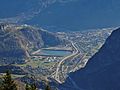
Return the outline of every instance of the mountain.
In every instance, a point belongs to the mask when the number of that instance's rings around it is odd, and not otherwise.
[[[64,40],[60,39],[58,36],[53,33],[47,31],[40,28],[38,28],[26,25],[7,24],[3,24],[3,22],[0,26],[0,64],[4,64],[19,63],[24,63],[26,58],[28,58],[30,56],[31,52],[39,49],[42,47],[56,46],[62,44]]]
[[[52,31],[68,31],[88,29],[93,28],[97,28],[110,27],[119,26],[120,20],[119,22],[120,11],[119,13],[120,5],[120,1],[118,0],[90,0],[92,1],[86,0],[16,0],[0,0],[0,13],[1,11],[0,19],[1,17],[0,21],[6,21],[27,23],[28,24],[41,26],[46,29]]]
[[[119,0],[113,1],[115,0],[108,0],[110,1],[104,0],[90,0],[92,1],[86,0],[77,0],[77,1],[65,3],[55,3],[50,6],[41,12],[41,14],[40,14],[29,21],[26,23],[32,24],[36,24],[40,25],[46,29],[53,31],[56,30],[60,31],[61,30],[65,30],[70,31],[79,30],[79,31],[81,30],[93,28],[100,28],[107,27],[118,26],[119,24],[119,20],[118,20],[120,13],[118,12],[120,7],[119,8],[120,2]]]
[[[65,83],[62,85],[61,86],[60,90],[119,90],[120,88],[120,69],[119,71],[120,65],[120,28],[116,29],[118,30],[113,31],[113,32],[109,38],[107,39],[105,43],[102,47],[88,62],[85,68],[79,70],[70,74]]]

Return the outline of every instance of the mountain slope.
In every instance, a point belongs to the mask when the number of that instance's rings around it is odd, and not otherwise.
[[[119,22],[120,11],[119,13],[120,5],[120,1],[118,0],[90,0],[92,1],[86,0],[16,0],[0,0],[0,13],[1,11],[0,19],[1,17],[0,21],[6,21],[21,22],[33,25],[37,25],[44,28],[48,30],[54,31],[55,30],[59,31],[63,29],[66,30],[80,30],[94,28],[98,28],[119,26],[120,20]]]
[[[63,40],[61,39],[53,33],[51,33],[42,29],[37,28],[30,26],[22,25],[6,24],[1,24],[0,29],[0,64],[4,64],[5,62],[5,64],[18,63],[24,63],[26,58],[30,57],[30,54],[32,51],[40,49],[42,47],[54,46],[58,45],[63,44]]]
[[[119,90],[120,86],[120,69],[119,71],[120,65],[120,28],[116,30],[111,34],[111,35],[106,41],[105,43],[99,51],[99,52],[94,55],[88,62],[85,68],[82,69],[75,72],[76,73],[71,73],[69,78],[67,78],[66,82],[63,84],[61,89],[59,90]],[[73,82],[72,84],[75,86],[70,87],[71,85],[67,82]]]
[[[73,2],[63,3],[57,3],[57,2],[53,4],[47,8],[45,9],[38,15],[32,19],[26,22],[26,23],[31,24],[36,24],[43,27],[48,30],[54,31],[55,30],[59,31],[63,29],[68,31],[71,30],[80,30],[94,28],[112,27],[117,26],[119,25],[119,21],[118,19],[120,14],[119,11],[120,7],[120,2],[119,0],[113,1],[115,0],[108,0],[110,1],[104,0],[90,0],[92,1],[86,0],[77,0]]]

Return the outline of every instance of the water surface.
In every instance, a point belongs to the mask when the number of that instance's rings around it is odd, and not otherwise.
[[[71,54],[71,52],[70,51],[58,50],[41,50],[40,55],[43,55],[48,56],[46,55],[51,56],[66,56]]]

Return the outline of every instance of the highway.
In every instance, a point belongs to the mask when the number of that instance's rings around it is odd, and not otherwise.
[[[31,53],[33,54],[31,55],[34,55],[40,52],[42,50],[40,49]]]
[[[62,65],[65,60],[69,60],[71,58],[76,57],[74,56],[78,55],[79,51],[73,42],[71,42],[72,45],[74,49],[74,52],[70,55],[61,60],[58,65],[55,72],[55,78],[59,83],[63,83],[59,80],[59,71],[62,66]]]
[[[76,44],[75,43],[71,41],[71,44],[73,48],[73,53],[70,55],[63,58],[58,64],[56,68],[56,72],[55,70],[54,75],[55,80],[59,82],[60,83],[62,83],[59,77],[60,76],[59,72],[62,72],[61,67],[62,69],[62,63],[63,65],[64,61],[72,59],[78,55],[80,53],[78,49]],[[34,55],[40,52],[42,50],[40,49],[38,50],[33,52],[32,55]],[[64,77],[63,76],[63,78],[64,78]]]
[[[78,56],[78,53],[80,56],[80,51],[78,49],[76,44],[72,42],[71,43],[74,49],[73,53],[71,55],[67,56],[64,58],[59,62],[55,72],[54,73],[55,77],[54,75],[55,80],[59,82],[59,83],[63,83],[60,78],[60,76],[63,78],[65,78],[63,72],[64,71],[62,67],[64,62],[67,60],[71,60],[71,57],[73,59]],[[88,61],[88,59],[85,59],[85,58],[88,53],[89,52],[86,53],[81,57],[79,62],[75,65],[72,71],[78,70],[77,69],[77,65],[80,64],[80,68],[86,67],[85,66]],[[95,47],[92,51],[96,52]],[[101,46],[100,44],[99,49]]]

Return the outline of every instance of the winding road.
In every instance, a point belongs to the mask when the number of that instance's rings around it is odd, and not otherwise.
[[[65,60],[69,60],[71,58],[76,57],[74,56],[78,55],[79,51],[73,42],[71,42],[72,46],[73,46],[74,50],[73,54],[70,55],[61,60],[58,65],[55,72],[56,72],[55,74],[55,78],[59,83],[63,83],[59,80],[59,72],[62,65]]]

